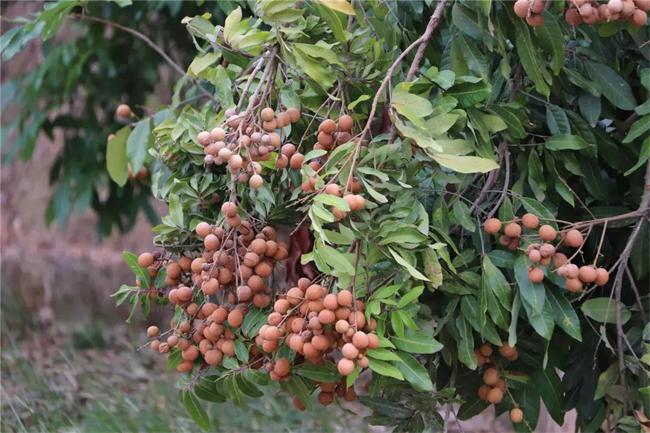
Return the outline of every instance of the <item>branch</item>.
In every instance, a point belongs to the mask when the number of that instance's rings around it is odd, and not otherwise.
[[[108,26],[119,29],[136,37],[143,41],[158,54],[176,71],[181,75],[184,76],[188,75],[186,71],[167,55],[164,50],[154,43],[149,37],[138,31],[128,27],[119,24],[112,21],[96,17],[75,13],[68,16],[75,19],[101,23]],[[202,94],[210,98],[214,101],[216,98],[209,92],[202,87],[195,79],[190,77],[190,80],[198,87]]]

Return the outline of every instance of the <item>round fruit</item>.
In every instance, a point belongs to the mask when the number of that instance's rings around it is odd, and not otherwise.
[[[132,116],[132,112],[129,106],[125,104],[121,104],[117,107],[116,112],[117,116],[123,118],[128,118]]]
[[[545,5],[545,0],[530,0],[532,1],[531,6],[531,11],[536,14],[540,14],[543,12]]]
[[[346,307],[351,305],[353,299],[352,294],[350,291],[346,290],[342,290],[337,294],[337,298],[339,305],[344,306]]]
[[[555,253],[555,247],[550,244],[546,243],[541,245],[539,250],[542,257],[543,258],[548,258],[554,255]]]
[[[276,361],[274,371],[277,375],[281,376],[285,376],[290,373],[291,368],[291,364],[288,359],[283,358],[281,358]]]
[[[540,267],[536,267],[531,270],[528,273],[529,280],[533,283],[539,283],[543,281],[544,279],[544,273]]]
[[[533,263],[538,263],[540,262],[542,258],[541,254],[539,250],[533,250],[529,252],[528,256],[529,260]]]
[[[541,239],[548,242],[552,241],[556,238],[557,234],[556,230],[551,226],[549,225],[542,225],[539,230],[539,234]]]
[[[341,351],[342,353],[345,358],[353,360],[358,357],[359,353],[359,349],[353,344],[351,343],[347,343],[342,347]]]
[[[597,275],[597,273],[595,269],[591,266],[581,266],[579,272],[579,278],[583,283],[587,283],[588,284],[593,282],[596,281]]]
[[[327,134],[330,134],[334,132],[336,128],[336,124],[333,120],[329,119],[325,119],[320,125],[319,128],[319,132],[323,132]]]
[[[582,290],[582,282],[577,278],[567,278],[565,284],[568,291],[573,292],[578,292]]]
[[[502,401],[504,392],[498,388],[494,388],[490,390],[488,394],[487,399],[491,404],[498,404]]]
[[[483,377],[483,381],[488,385],[493,386],[497,384],[499,380],[499,375],[498,371],[494,368],[488,368],[484,373]]]
[[[559,268],[565,264],[568,260],[567,256],[565,254],[561,253],[556,253],[553,257],[554,267]]]
[[[511,238],[518,238],[520,235],[522,230],[520,225],[516,223],[511,223],[507,224],[504,230],[505,235]]]
[[[572,229],[567,232],[564,238],[564,243],[568,246],[575,248],[580,247],[583,243],[583,237],[580,231],[576,230],[577,229]]]
[[[302,167],[304,160],[304,155],[303,155],[299,153],[296,153],[291,156],[290,163],[291,168],[295,169],[299,169]]]
[[[522,410],[518,408],[513,408],[510,412],[510,418],[513,423],[517,424],[521,422],[522,422],[523,418],[524,415]]]
[[[228,324],[233,327],[238,327],[242,324],[243,320],[243,315],[242,311],[238,308],[236,308],[231,311],[228,315]]]
[[[349,132],[352,128],[353,124],[353,120],[351,116],[347,115],[344,115],[339,118],[338,124],[339,130],[345,132]]]
[[[515,2],[514,7],[514,11],[517,16],[521,18],[526,18],[528,14],[529,6],[529,1],[527,0],[519,0]]]
[[[535,215],[530,213],[526,213],[522,218],[521,222],[524,227],[530,229],[536,229],[539,225],[539,218]]]
[[[153,254],[147,252],[142,254],[138,257],[138,265],[141,267],[148,267],[154,264],[154,259]]]
[[[353,336],[352,341],[354,345],[355,346],[360,349],[364,349],[368,347],[369,342],[368,337],[365,333],[361,331],[357,331]]]
[[[496,218],[489,218],[484,224],[484,229],[487,234],[492,235],[497,234],[501,229],[502,224],[500,220]]]
[[[637,8],[647,13],[650,12],[650,0],[635,0],[635,5],[636,3]]]
[[[539,14],[531,14],[530,16],[526,17],[526,22],[532,27],[539,27],[543,25],[544,24],[544,20],[543,15]]]
[[[596,271],[597,276],[595,281],[596,285],[600,286],[604,286],[609,280],[609,274],[607,270],[603,268],[597,268]]]
[[[508,342],[504,342],[501,344],[503,345],[498,348],[498,352],[503,356],[507,358],[513,356],[516,352],[517,354],[517,349],[514,347],[509,345]]]
[[[299,110],[295,108],[289,108],[286,112],[289,116],[291,120],[291,123],[297,123],[300,119],[300,117],[301,115]]]
[[[645,26],[646,23],[648,18],[647,13],[647,11],[644,11],[640,9],[636,9],[629,19],[630,24],[631,24],[636,27],[640,27]]]
[[[338,370],[341,375],[346,376],[350,375],[354,370],[355,366],[354,361],[351,360],[346,358],[343,358],[338,362],[337,367]]]
[[[273,109],[268,107],[264,108],[261,112],[261,117],[263,121],[268,121],[266,122],[272,121],[275,117],[275,113]]]
[[[485,401],[487,401],[488,395],[491,389],[490,386],[484,384],[479,388],[478,393],[479,398]]]
[[[155,326],[150,326],[147,330],[147,336],[150,337],[155,337],[159,335],[159,328]]]
[[[206,222],[201,222],[196,226],[196,231],[197,235],[203,238],[207,236],[212,233],[212,227]]]

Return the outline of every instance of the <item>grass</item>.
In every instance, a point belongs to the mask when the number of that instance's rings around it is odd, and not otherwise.
[[[198,428],[189,417],[179,399],[176,384],[179,374],[165,370],[165,358],[146,349],[136,351],[140,341],[135,341],[139,325],[110,327],[100,323],[68,325],[62,330],[52,327],[38,331],[34,323],[20,323],[14,311],[7,311],[11,300],[3,297],[2,306],[1,403],[0,431],[31,432],[75,431],[96,432],[198,432]],[[205,403],[211,418],[211,431],[246,432],[304,432],[369,431],[361,419],[369,412],[360,405],[353,408],[361,414],[333,407],[324,408],[316,404],[313,412],[300,412],[293,407],[290,398],[277,392],[279,387],[268,386],[264,397],[256,400],[250,398],[245,411],[230,403],[219,405]]]

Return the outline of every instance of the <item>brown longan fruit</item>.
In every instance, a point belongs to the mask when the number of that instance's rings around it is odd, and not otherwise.
[[[186,350],[182,351],[182,359],[186,361],[193,361],[197,359],[199,355],[199,351],[196,345],[190,345]]]
[[[184,373],[188,373],[192,371],[194,363],[191,361],[185,361],[181,362],[177,367],[177,371]]]
[[[528,14],[529,8],[529,1],[527,0],[519,0],[515,2],[514,7],[514,11],[517,16],[521,18],[526,18]]]
[[[148,252],[146,252],[141,254],[138,258],[137,262],[140,267],[148,268],[150,266],[154,264],[154,255]]]
[[[561,253],[556,253],[553,257],[554,267],[559,268],[565,264],[568,260],[567,256],[565,254]]]
[[[580,273],[580,269],[574,264],[566,264],[566,278],[569,279],[576,279],[579,277]]]
[[[319,299],[323,296],[324,292],[324,288],[319,285],[315,284],[308,287],[305,293],[305,295],[308,300],[313,301]]]
[[[328,194],[333,195],[338,197],[342,196],[340,191],[341,189],[339,185],[335,184],[330,184],[325,187],[324,192],[326,194]]]
[[[285,111],[289,115],[291,123],[297,123],[300,119],[301,115],[300,111],[296,108],[290,108]]]
[[[489,391],[487,398],[488,402],[492,404],[498,404],[502,401],[503,397],[503,391],[500,391],[502,390],[498,388],[494,388]]]
[[[609,273],[606,269],[602,268],[597,268],[596,271],[596,277],[595,281],[596,285],[600,286],[604,286],[609,280]]]
[[[220,245],[220,241],[219,240],[215,235],[210,233],[205,237],[204,241],[204,245],[207,250],[213,251],[218,249]]]
[[[475,349],[474,352],[477,358],[477,365],[478,367],[482,367],[486,363],[487,359],[481,354],[479,350]]]
[[[635,5],[636,3],[637,8],[647,13],[648,12],[650,12],[650,0],[635,0]]]
[[[483,379],[485,383],[486,384],[492,386],[496,385],[500,379],[498,370],[494,368],[489,368],[484,372]]]
[[[348,132],[352,129],[353,125],[353,118],[348,115],[344,115],[339,118],[338,125],[339,130],[344,132]]]
[[[336,317],[334,312],[328,309],[324,309],[319,312],[318,320],[324,325],[332,324],[336,321]]]
[[[532,27],[539,27],[543,25],[544,21],[543,15],[539,14],[531,14],[530,16],[526,17],[526,22]]]
[[[231,202],[224,202],[221,208],[222,213],[227,217],[231,218],[236,216],[238,211],[238,208],[236,204]]]
[[[330,147],[333,143],[333,139],[332,135],[322,132],[320,132],[317,137],[317,142],[325,147]]]
[[[540,262],[542,258],[541,253],[539,250],[531,250],[528,255],[529,260],[533,263],[538,263]]]
[[[337,294],[337,298],[339,305],[346,307],[350,306],[352,303],[353,298],[351,292],[347,290],[342,290]]]
[[[489,357],[492,355],[493,351],[492,345],[488,343],[484,343],[484,344],[480,346],[479,351],[484,357]]]
[[[576,230],[577,229],[572,229],[567,232],[564,238],[564,242],[567,246],[571,247],[576,248],[580,247],[583,243],[583,237],[580,231]]]
[[[521,222],[523,226],[529,229],[536,229],[539,225],[539,218],[535,215],[531,213],[526,213],[522,218]]]
[[[231,311],[228,315],[228,324],[233,327],[240,327],[243,321],[243,315],[242,311],[238,308],[236,308]]]
[[[295,287],[290,289],[287,293],[287,299],[290,303],[292,305],[297,305],[303,300],[304,296],[304,292],[299,288]]]
[[[290,164],[291,168],[296,169],[300,169],[302,166],[304,161],[304,157],[305,156],[300,153],[296,153],[291,156],[290,160]]]
[[[517,351],[516,347],[510,346],[508,342],[504,341],[500,347],[499,346],[498,351],[502,356],[507,358],[513,356]]]
[[[286,376],[291,370],[291,364],[288,359],[282,358],[281,358],[276,361],[273,372],[274,371],[278,376]]]
[[[261,111],[261,117],[263,121],[272,121],[275,117],[275,113],[273,109],[269,107],[265,108]]]
[[[510,412],[510,418],[513,423],[517,424],[523,421],[523,415],[524,417],[523,411],[519,408],[513,408]]]
[[[360,349],[364,349],[368,347],[368,337],[365,333],[361,331],[357,331],[353,336],[352,341],[354,345],[355,346]]]
[[[492,235],[497,234],[501,229],[502,224],[500,220],[496,218],[491,218],[484,222],[484,229],[487,234]]]
[[[544,274],[543,270],[539,267],[535,267],[528,272],[528,276],[529,280],[533,283],[539,283],[543,281],[544,279]]]
[[[367,333],[368,339],[368,348],[371,349],[375,349],[379,347],[380,342],[379,338],[376,334],[370,333],[368,335]]]
[[[633,14],[635,10],[635,5],[633,1],[631,0],[623,0],[623,6],[621,11],[620,14],[623,18],[626,18]]]
[[[182,270],[183,271],[188,272],[191,270],[191,266],[192,260],[190,257],[183,256],[179,258],[178,263],[178,264]]]
[[[556,238],[557,234],[556,230],[551,226],[549,225],[544,225],[540,227],[539,231],[539,235],[541,239],[547,242],[553,241]]]
[[[489,391],[491,390],[490,386],[483,384],[478,390],[478,395],[481,400],[487,401]]]
[[[316,350],[323,351],[328,349],[330,345],[329,341],[326,336],[322,335],[316,335],[312,338],[311,343]]]
[[[156,326],[150,326],[147,330],[147,336],[150,337],[155,337],[159,335],[159,328]]]
[[[217,349],[213,349],[207,351],[204,356],[205,361],[208,365],[215,366],[219,365],[222,361],[223,357],[223,353],[219,350]]]
[[[586,284],[592,283],[596,280],[597,276],[597,273],[593,266],[582,266],[579,270],[579,279],[584,283],[588,283]]]
[[[264,255],[266,251],[266,242],[262,239],[254,239],[249,246],[249,250],[257,254],[258,255]]]
[[[321,405],[326,406],[330,405],[333,401],[334,397],[333,393],[329,392],[320,392],[318,396],[318,400]]]
[[[132,112],[130,107],[126,104],[121,104],[117,107],[116,112],[117,116],[121,118],[127,118],[132,117]]]
[[[633,13],[629,18],[629,20],[630,24],[636,27],[644,27],[648,19],[647,12],[640,9],[636,9]]]
[[[545,5],[545,0],[530,0],[531,2],[531,12],[536,14],[540,14],[543,12]]]
[[[345,343],[341,350],[341,351],[344,357],[348,359],[353,360],[357,358],[359,354],[359,350],[354,344],[350,343]]]
[[[177,296],[180,301],[185,302],[189,301],[193,296],[193,292],[191,288],[186,286],[182,286],[180,287],[179,287],[177,292]]]
[[[542,258],[549,258],[549,260],[555,253],[555,247],[550,244],[546,243],[541,245],[539,250]],[[550,264],[550,259],[549,261]]]
[[[215,278],[212,278],[205,282],[202,284],[201,289],[206,295],[213,295],[217,293],[220,287],[220,285],[219,281]]]
[[[279,340],[282,335],[282,332],[278,327],[274,326],[269,326],[264,333],[264,338],[269,341],[275,341]]]
[[[254,189],[256,190],[260,188],[263,184],[263,179],[260,175],[256,174],[252,176],[251,176],[249,181],[249,185]]]
[[[513,222],[506,225],[504,232],[505,235],[511,238],[518,238],[521,234],[521,230],[522,232],[521,226],[518,224]]]
[[[344,395],[343,396],[344,400],[347,402],[351,402],[355,400],[356,398],[356,393],[353,387],[350,387],[350,388],[346,390]]]
[[[346,376],[351,375],[354,370],[355,366],[354,361],[351,360],[346,358],[344,358],[338,361],[337,368],[338,370],[341,375]]]
[[[333,294],[327,294],[323,300],[323,304],[326,309],[334,311],[335,310],[339,307],[337,296]]]
[[[265,261],[261,261],[256,267],[255,265],[255,273],[259,276],[263,278],[267,278],[273,273],[273,269],[271,265]]]
[[[284,299],[278,299],[274,304],[274,312],[276,312],[280,314],[286,314],[289,309],[291,305],[288,300]]]
[[[565,13],[565,21],[572,26],[578,26],[582,24],[583,20],[579,13],[577,9],[573,8],[569,8]]]
[[[326,119],[320,124],[319,128],[319,132],[323,132],[327,134],[330,134],[334,132],[336,128],[336,123],[331,119]]]

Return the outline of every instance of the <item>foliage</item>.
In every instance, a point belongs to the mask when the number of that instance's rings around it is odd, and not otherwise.
[[[3,144],[12,136],[14,141],[3,149],[3,161],[8,164],[18,157],[24,160],[31,159],[38,137],[42,134],[53,140],[56,133],[61,133],[64,145],[50,171],[50,181],[55,187],[45,216],[48,224],[56,221],[63,227],[74,210],[81,213],[90,208],[99,215],[98,232],[100,237],[109,234],[114,226],[121,231],[129,230],[142,210],[153,224],[158,218],[150,203],[150,181],[130,182],[120,186],[108,179],[106,167],[107,136],[120,128],[113,117],[117,99],[138,107],[156,108],[170,103],[169,97],[156,86],[170,74],[164,59],[143,41],[110,25],[113,21],[132,29],[142,28],[145,34],[164,50],[171,51],[179,64],[190,64],[193,45],[179,21],[182,16],[210,10],[219,21],[236,4],[227,2],[209,3],[200,7],[194,2],[149,1],[89,2],[62,1],[46,3],[44,9],[30,17],[13,20],[17,25],[4,33],[0,42],[1,59],[6,62],[36,38],[42,38],[42,61],[30,71],[4,83],[2,89],[2,110],[14,105],[19,109],[18,114],[2,126],[1,135]],[[80,13],[82,4],[86,13],[108,21],[109,25],[103,22],[77,20],[75,14]],[[179,105],[181,84],[170,105]]]
[[[442,431],[444,420],[431,408],[440,403],[463,402],[458,418],[469,419],[489,405],[476,397],[483,372],[496,367],[506,384],[507,396],[496,403],[497,414],[515,407],[523,408],[524,422],[515,424],[516,431],[535,430],[541,399],[555,421],[562,425],[566,411],[578,410],[577,429],[594,432],[604,423],[626,431],[639,431],[632,409],[650,416],[648,385],[648,268],[650,248],[647,221],[650,175],[644,176],[650,142],[646,129],[650,69],[646,27],[636,31],[619,23],[573,28],[560,20],[564,2],[553,2],[544,14],[544,26],[532,29],[513,13],[510,3],[485,1],[375,3],[326,0],[296,2],[261,0],[255,3],[255,18],[245,19],[237,8],[220,27],[201,15],[183,19],[201,51],[190,68],[195,78],[213,83],[219,103],[189,104],[154,128],[155,146],[148,151],[170,169],[152,176],[152,194],[170,204],[170,212],[155,229],[155,244],[170,253],[196,257],[206,251],[194,231],[202,221],[225,229],[237,243],[237,230],[228,228],[220,211],[223,202],[238,202],[241,218],[257,226],[297,227],[306,220],[314,239],[313,248],[302,251],[302,265],[313,262],[320,282],[334,293],[350,289],[364,305],[366,321],[375,320],[380,349],[366,352],[372,376],[368,394],[359,400],[377,413],[366,420],[372,424],[397,426],[397,431]],[[280,130],[284,142],[293,142],[306,158],[300,168],[278,168],[276,151],[260,163],[263,186],[250,186],[236,169],[232,174],[206,155],[198,134],[223,125],[235,140],[243,134],[236,117],[253,122],[263,107],[300,108],[301,120]],[[257,326],[259,309],[244,305],[245,326],[227,325],[243,350],[212,369],[203,364],[200,356],[184,380],[183,401],[199,426],[205,427],[206,412],[195,397],[244,404],[243,394],[254,398],[268,381],[268,374],[251,368],[247,358],[270,307]],[[493,215],[516,226],[523,213],[532,214],[562,236],[548,238],[577,265],[603,267],[612,274],[608,282],[567,290],[567,279],[559,276],[560,264],[538,267],[527,258],[539,238],[536,225],[512,236],[494,238],[480,228]],[[283,390],[301,400],[316,384],[341,380],[333,364],[296,364]],[[355,136],[329,152],[315,144],[316,123],[348,113],[353,116]],[[347,194],[358,179],[365,206],[353,212],[347,201],[323,192],[326,184],[337,184]],[[283,342],[278,350],[258,351],[264,362],[298,356]],[[194,288],[194,303],[202,305],[201,275],[188,272],[180,280]],[[587,240],[572,247],[564,242],[570,230],[580,230]],[[179,280],[157,283],[153,291],[165,296]],[[236,286],[223,290],[218,303],[233,304]],[[499,347],[499,354],[487,355],[474,350],[486,342]],[[147,290],[149,273],[135,264],[140,286]],[[182,320],[195,318],[177,305],[175,327]],[[124,287],[120,296],[136,298],[143,289]],[[180,366],[181,351],[171,350],[169,367]],[[233,141],[230,150],[252,158],[245,146]],[[291,287],[275,279],[274,297]],[[541,281],[533,281],[533,269],[544,269]],[[156,258],[163,269],[171,255]],[[360,371],[357,367],[346,382],[352,384]]]

